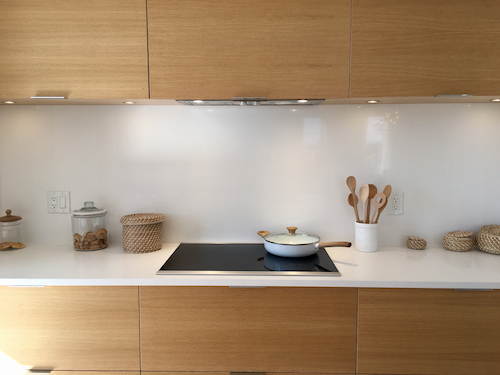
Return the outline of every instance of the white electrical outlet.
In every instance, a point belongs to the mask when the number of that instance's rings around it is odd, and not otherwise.
[[[389,209],[388,214],[393,215],[403,215],[404,209],[403,211],[404,205],[404,195],[402,192],[398,192],[391,195],[389,199],[388,208]]]
[[[48,213],[70,213],[70,191],[48,191],[47,194],[47,201]]]

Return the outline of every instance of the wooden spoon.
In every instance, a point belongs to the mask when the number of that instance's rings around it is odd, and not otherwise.
[[[383,192],[375,195],[375,196],[373,199],[373,207],[374,209],[373,214],[370,221],[370,225],[374,223],[374,219],[377,212],[386,202],[387,200],[385,195]]]
[[[384,205],[380,208],[379,208],[377,216],[375,221],[373,222],[377,224],[381,213],[385,208],[389,201],[389,198],[392,191],[392,189],[391,185],[386,185],[383,191],[386,197],[386,201]]]
[[[355,218],[356,216],[356,221],[359,222],[359,214],[357,209],[357,205],[359,200],[357,196],[352,194],[349,194],[348,201],[349,205],[350,205],[354,208]]]
[[[371,200],[375,197],[378,191],[376,186],[372,184],[369,184],[369,192],[367,206],[367,219],[371,218],[370,217],[370,204]]]
[[[369,185],[367,184],[360,186],[360,198],[363,203],[363,223],[368,223],[368,218],[366,208],[366,204],[368,199],[369,193]]]
[[[347,185],[350,190],[352,195],[354,198],[353,202],[354,204],[353,206],[356,218],[356,219],[359,223],[359,215],[357,207],[358,202],[358,198],[355,193],[356,187],[356,181],[355,177],[351,176],[349,176],[346,181]]]

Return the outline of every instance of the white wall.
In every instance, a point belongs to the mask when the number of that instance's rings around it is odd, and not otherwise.
[[[111,242],[121,243],[121,216],[132,213],[153,212],[165,214],[164,242],[259,242],[258,230],[281,231],[287,226],[298,226],[300,230],[319,234],[324,241],[353,240],[354,213],[347,203],[348,190],[344,180],[354,174],[360,184],[375,183],[381,191],[386,184],[392,184],[394,192],[404,192],[405,210],[403,216],[389,216],[384,212],[380,220],[380,242],[384,244],[404,244],[407,235],[421,236],[431,243],[440,243],[444,233],[455,230],[477,230],[484,224],[500,224],[500,202],[497,198],[500,175],[497,165],[500,158],[500,104],[354,105],[301,107],[239,107],[127,106],[0,106],[0,206],[24,217],[27,243],[71,243],[70,214],[47,214],[46,191],[70,190],[72,210],[80,208],[85,200],[93,200],[98,207],[108,209]]]

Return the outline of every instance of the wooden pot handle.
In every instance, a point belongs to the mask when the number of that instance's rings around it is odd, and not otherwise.
[[[257,234],[264,238],[266,236],[270,234],[270,232],[266,231],[258,231]]]
[[[318,245],[318,249],[321,249],[327,247],[351,247],[351,242],[327,242],[323,243],[319,243]]]

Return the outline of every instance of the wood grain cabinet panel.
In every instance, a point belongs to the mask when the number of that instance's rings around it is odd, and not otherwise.
[[[140,370],[139,343],[139,330],[138,287],[47,287],[18,288],[0,287],[0,353],[20,365],[41,369],[64,370],[121,370],[136,371]]]
[[[351,374],[355,373],[357,289],[353,288],[241,288],[216,287],[140,287],[142,371],[198,371],[221,372],[238,371],[245,372],[334,373]]]
[[[314,98],[346,98],[348,94],[351,0],[148,0],[148,25],[151,91],[151,98],[182,99],[230,99],[234,97],[265,97],[269,99]]]
[[[467,0],[446,0],[442,1],[426,0],[403,1],[395,0],[353,0],[352,40],[351,82],[350,97],[394,97],[450,95],[467,93],[479,96],[500,95],[500,71],[497,66],[500,56],[500,2],[496,0],[471,1]]]
[[[106,371],[103,372],[99,371],[53,371],[49,374],[52,375],[141,375],[140,371],[128,371],[124,372]]]
[[[64,96],[68,98],[149,98],[148,81],[146,0],[51,0],[47,1],[35,0],[0,1],[0,98],[28,98],[32,96]]]
[[[363,374],[382,374],[483,375],[500,374],[500,321],[498,317],[500,310],[500,290],[490,291],[467,291],[412,289],[359,289],[358,363],[358,373]]]

